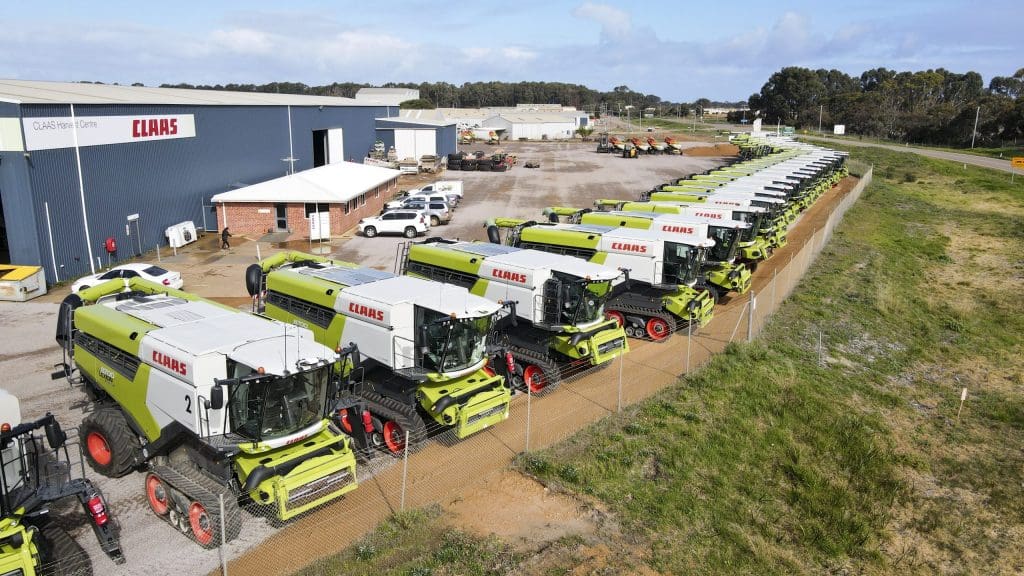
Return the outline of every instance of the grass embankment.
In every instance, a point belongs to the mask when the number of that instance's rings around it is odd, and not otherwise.
[[[345,554],[340,573],[361,574],[370,561],[379,574],[571,574],[597,549],[616,550],[603,561],[608,570],[634,574],[648,568],[667,574],[907,573],[912,574],[1009,573],[1024,571],[1024,398],[1024,319],[1019,295],[1024,278],[1024,182],[1012,189],[1005,174],[876,149],[855,149],[856,159],[875,164],[875,182],[851,210],[799,287],[754,343],[732,346],[697,373],[650,400],[600,422],[551,449],[521,457],[522,469],[607,511],[619,529],[594,537],[561,540],[540,553],[558,550],[557,557],[526,565],[494,540],[467,537],[428,515],[393,521],[382,528],[391,543],[359,561],[360,546]],[[496,559],[488,566],[439,563],[454,547],[460,559]],[[968,388],[968,400],[959,419],[957,414],[962,387]],[[820,363],[817,346],[820,331],[824,347]]]

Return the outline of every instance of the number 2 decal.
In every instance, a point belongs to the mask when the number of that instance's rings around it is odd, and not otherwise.
[[[190,395],[186,395],[185,397],[186,403],[185,412],[191,414],[192,412],[192,400]]]

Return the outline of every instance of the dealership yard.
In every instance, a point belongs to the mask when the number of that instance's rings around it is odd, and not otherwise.
[[[589,206],[596,198],[635,198],[638,193],[665,181],[721,165],[723,158],[661,155],[629,159],[594,152],[593,143],[514,143],[501,148],[518,155],[519,165],[506,173],[450,172],[439,178],[464,180],[465,196],[451,224],[432,229],[429,235],[485,240],[484,220],[497,216],[540,218],[540,210],[549,205]],[[69,290],[64,286],[37,300],[26,304],[0,303],[0,337],[6,343],[0,366],[9,376],[4,386],[21,399],[23,415],[34,418],[48,411],[55,412],[67,428],[79,424],[85,406],[84,395],[63,380],[51,381],[52,366],[62,359],[53,339],[57,303]],[[187,574],[214,571],[220,562],[216,551],[203,551],[151,515],[143,493],[141,473],[113,480],[90,473],[107,495],[123,529],[122,540],[128,564],[115,567],[100,552],[88,534],[79,530],[78,539],[90,552],[99,574]],[[162,252],[162,265],[182,272],[186,290],[239,305],[247,302],[243,279],[244,268],[256,260],[257,251],[264,257],[279,248],[307,249],[307,243],[272,244],[234,237],[231,250],[219,251],[217,238],[209,235],[175,256]],[[400,237],[363,238],[352,234],[315,249],[330,256],[382,269],[392,269]],[[265,519],[245,514],[242,536],[228,547],[230,556],[239,556],[275,532],[275,527]],[[438,179],[424,175],[402,179],[401,188],[409,188]],[[353,495],[358,501],[371,496],[366,484]],[[430,453],[449,451],[446,461],[459,451],[432,446]],[[576,396],[565,394],[548,399],[572,402]],[[523,168],[526,161],[540,162],[540,169]],[[336,513],[345,507],[347,499],[330,507]],[[493,149],[479,144],[468,149]],[[300,557],[285,564],[302,564]],[[479,466],[485,466],[490,460],[482,458]],[[416,500],[429,497],[421,491]],[[343,544],[341,534],[334,546]],[[186,546],[191,553],[180,554]]]

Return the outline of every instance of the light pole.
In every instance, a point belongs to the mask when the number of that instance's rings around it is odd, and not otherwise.
[[[975,139],[977,131],[977,127],[980,114],[980,106],[978,106],[976,112],[976,117],[974,125],[974,128],[972,132],[972,136],[971,149],[975,148]]]

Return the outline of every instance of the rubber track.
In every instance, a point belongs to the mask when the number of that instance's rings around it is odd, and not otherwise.
[[[407,404],[393,398],[387,397],[372,391],[364,391],[359,395],[369,404],[370,412],[389,420],[397,421],[403,429],[409,433],[409,452],[415,452],[423,444],[427,435],[426,424],[414,405]]]
[[[676,333],[678,330],[679,323],[676,317],[672,314],[660,309],[654,309],[628,306],[610,305],[606,305],[606,310],[621,312],[625,315],[631,314],[646,317],[644,318],[657,317],[663,320],[668,324],[669,330],[669,335]],[[669,337],[659,340],[654,340],[647,336],[646,329],[646,319],[645,321],[644,332],[645,336],[642,339],[658,343],[664,343],[670,341]]]
[[[220,508],[219,494],[224,494],[224,507],[226,519],[225,534],[227,543],[239,536],[242,526],[241,510],[238,505],[237,496],[227,487],[212,479],[190,464],[177,466],[173,465],[154,465],[151,470],[169,485],[192,501],[196,501],[203,505],[215,526],[214,537],[205,547],[214,548],[220,544],[221,533],[219,524]],[[188,512],[184,511],[184,522],[188,523]]]
[[[548,380],[548,384],[539,394],[544,394],[551,390],[555,389],[560,383],[562,379],[562,368],[550,355],[540,354],[531,350],[510,344],[507,348],[513,355],[517,362],[521,364],[523,360],[531,364],[537,365],[541,368]],[[525,392],[525,381],[523,384]]]
[[[41,574],[48,576],[93,576],[91,561],[84,548],[63,529],[54,525],[47,525],[40,530]]]

